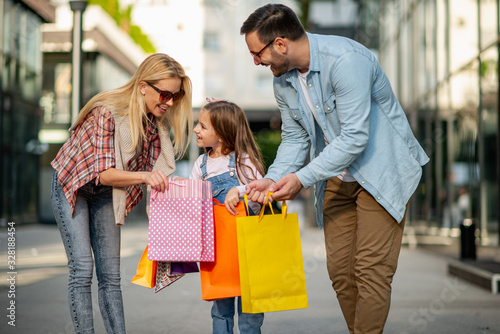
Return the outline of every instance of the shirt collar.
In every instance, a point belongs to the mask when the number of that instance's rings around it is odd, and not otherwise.
[[[317,45],[317,40],[315,35],[306,32],[307,37],[309,41],[310,60],[309,67],[309,72],[318,72],[320,71],[319,62],[319,51]],[[293,78],[298,78],[299,73],[298,69],[294,69],[289,71],[285,74],[286,76],[286,80],[290,82],[291,82]]]

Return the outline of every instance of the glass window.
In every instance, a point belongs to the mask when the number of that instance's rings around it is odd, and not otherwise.
[[[56,114],[54,119],[55,123],[69,124],[71,114],[70,110],[71,102],[71,92],[72,88],[71,81],[71,64],[67,63],[60,63],[55,66],[55,86],[54,84]]]
[[[13,8],[11,2],[7,0],[4,4],[4,9],[2,21],[3,23],[4,36],[12,36],[12,30],[11,26],[12,22],[12,12]],[[11,38],[4,38],[3,41],[2,51],[5,55],[6,54],[10,53],[12,40]]]
[[[25,38],[23,51],[24,55],[24,62],[23,66],[25,75],[21,88],[23,92],[23,96],[30,101],[36,101],[39,93],[39,76],[41,64],[39,60],[41,56],[39,49],[40,38],[39,29],[41,22],[33,13],[26,13],[25,30]]]
[[[414,46],[412,49],[414,50],[413,73],[412,77],[414,78],[415,85],[414,90],[413,103],[416,103],[418,98],[422,97],[427,91],[426,79],[427,73],[425,70],[426,66],[426,29],[425,22],[424,2],[419,2],[414,12],[413,27]]]
[[[479,103],[479,91],[478,86],[479,82],[478,77],[478,65],[476,61],[472,65],[468,66],[463,70],[452,75],[451,82],[452,85],[451,90],[451,99],[452,107],[455,112],[464,112],[469,117],[474,117],[477,123],[477,107]]]
[[[448,224],[448,228],[451,220],[445,213],[449,212],[449,195],[450,176],[449,167],[451,159],[448,153],[449,149],[449,145],[453,144],[453,140],[452,131],[449,131],[448,122],[450,115],[449,88],[448,82],[444,82],[438,89],[437,104],[438,102],[437,119],[435,123],[436,139],[438,135],[441,140],[436,140],[435,145],[435,160],[434,158],[436,181],[436,196],[438,199],[436,209],[438,219],[443,218],[439,223],[443,225]]]
[[[400,57],[400,66],[399,71],[400,75],[400,79],[398,83],[398,88],[399,94],[398,98],[403,106],[409,105],[411,101],[410,100],[410,95],[412,82],[411,69],[412,62],[411,49],[411,26],[407,21],[401,28],[401,34],[399,39]]]
[[[39,50],[40,38],[40,31],[41,21],[38,16],[30,12],[27,13],[26,28],[26,65],[28,70],[36,72],[40,69],[40,54]]]
[[[436,58],[436,14],[436,8],[433,1],[425,1],[425,11],[424,15],[425,25],[425,71],[426,89],[428,90],[434,88],[437,83],[436,73],[437,69]]]
[[[470,66],[452,76],[450,81],[451,85],[452,119],[453,125],[453,139],[451,169],[451,188],[454,208],[458,216],[456,220],[461,221],[465,218],[475,218],[479,217],[477,204],[479,199],[479,171],[478,132],[479,126],[478,122],[479,88],[478,61],[474,61]],[[469,197],[468,203],[462,203],[463,208],[460,209],[459,200],[460,196],[465,194]]]
[[[498,92],[499,88],[498,65],[498,52],[496,47],[491,47],[481,54],[481,81],[482,131],[484,147],[484,163],[482,167],[483,175],[483,191],[485,195],[486,205],[485,213],[488,227],[494,228],[494,223],[498,221],[498,189],[499,183],[497,169],[498,154],[499,150],[497,146],[498,140]]]
[[[448,67],[448,51],[449,53],[448,44],[448,18],[446,0],[437,0],[437,58],[438,80],[440,82],[446,78],[449,72]]]
[[[449,7],[450,19],[449,23],[450,29],[450,68],[451,72],[454,72],[473,60],[478,54],[478,22],[477,18],[478,10],[476,1],[466,0],[454,0],[449,2]]]
[[[498,24],[497,15],[497,0],[480,0],[480,20],[481,42],[481,49],[483,49],[495,42],[497,39],[497,28]]]

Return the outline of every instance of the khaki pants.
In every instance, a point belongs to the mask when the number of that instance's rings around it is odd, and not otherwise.
[[[396,270],[401,244],[404,224],[404,220],[399,224],[377,203],[373,197],[356,182],[343,182],[336,177],[327,181],[323,210],[324,216],[324,229],[328,272],[348,327],[351,334],[382,333],[387,317],[390,306],[391,294],[391,282]]]

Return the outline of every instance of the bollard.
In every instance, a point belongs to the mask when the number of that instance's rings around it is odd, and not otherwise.
[[[476,260],[476,251],[475,234],[476,226],[471,219],[465,219],[460,225],[460,229],[461,233],[460,237],[461,245],[461,257],[460,255],[461,260],[467,259],[471,259]]]

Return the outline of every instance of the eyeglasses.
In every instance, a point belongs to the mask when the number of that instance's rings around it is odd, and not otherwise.
[[[256,53],[257,52],[250,51],[250,52],[253,57],[255,61],[260,61],[260,58],[262,54],[266,48],[273,44],[277,37],[275,37],[275,38],[263,47],[260,51]],[[281,38],[285,38],[285,36],[281,36]]]
[[[183,98],[185,94],[184,90],[180,89],[180,91],[175,93],[173,93],[169,91],[165,91],[161,90],[155,86],[150,83],[146,81],[146,83],[159,93],[159,99],[160,103],[165,103],[173,99],[174,104],[175,103],[179,101]]]

